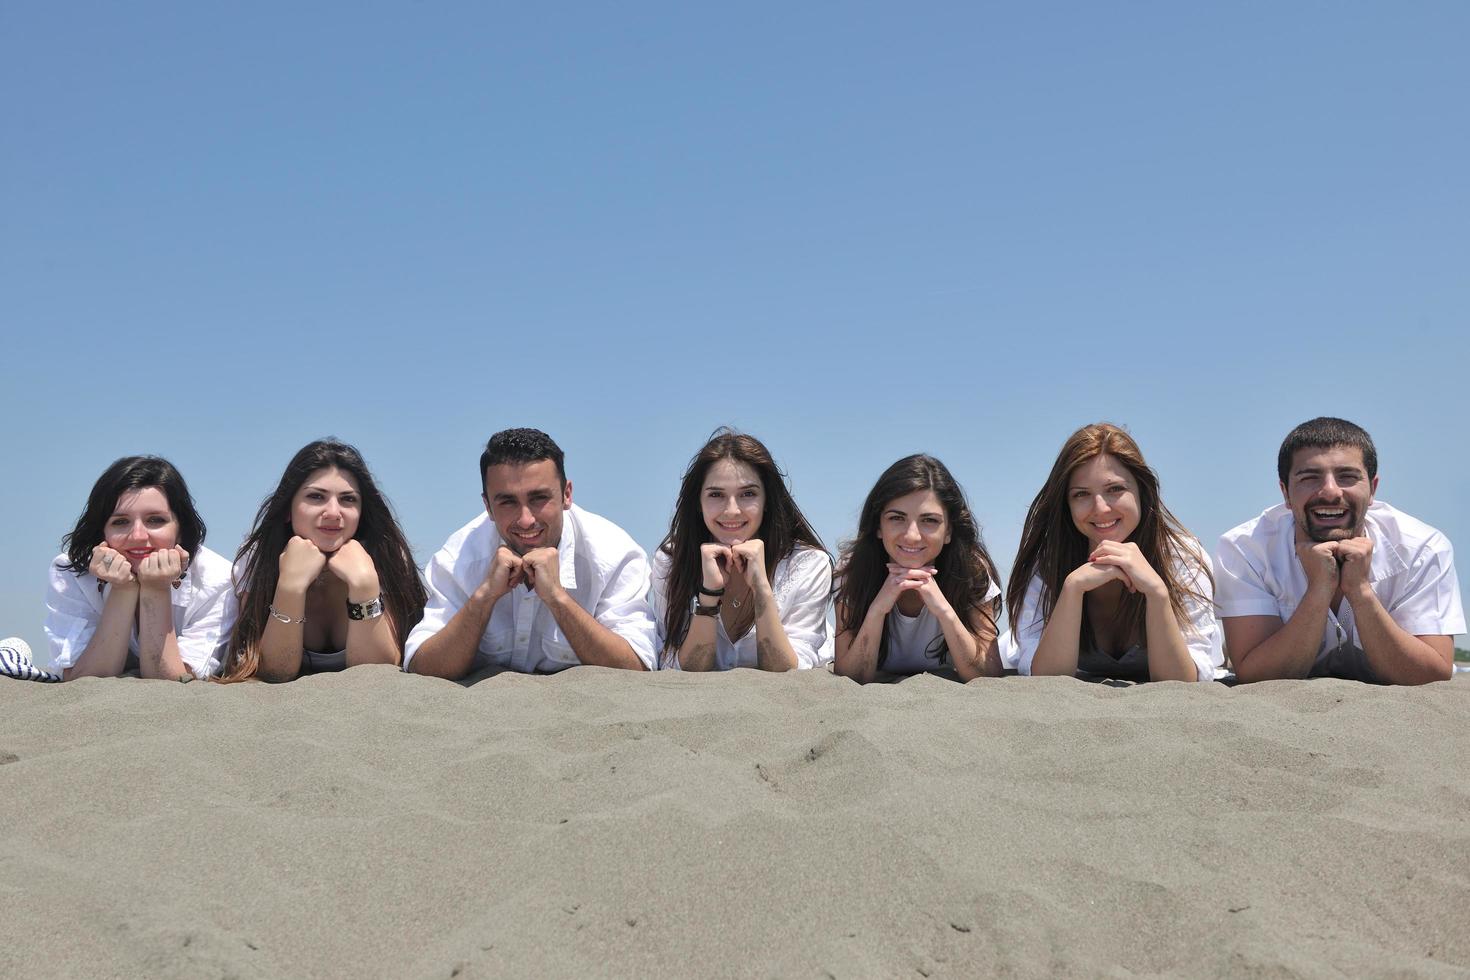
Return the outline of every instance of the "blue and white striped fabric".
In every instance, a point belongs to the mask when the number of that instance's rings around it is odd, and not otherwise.
[[[31,680],[49,683],[59,682],[63,679],[58,675],[34,666],[29,646],[19,638],[11,637],[0,641],[0,675],[6,676],[22,680]]]

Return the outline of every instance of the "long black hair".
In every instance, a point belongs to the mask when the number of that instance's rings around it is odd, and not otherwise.
[[[802,544],[825,552],[822,542],[797,505],[780,470],[767,448],[756,438],[724,427],[717,429],[690,462],[683,477],[669,530],[658,549],[670,558],[666,592],[665,641],[667,649],[678,649],[689,626],[693,598],[702,581],[700,547],[713,539],[704,521],[701,498],[705,477],[713,463],[726,459],[746,464],[759,475],[766,495],[762,523],[753,536],[763,542],[767,578],[773,578],[776,565]]]
[[[855,537],[844,544],[837,568],[836,631],[857,633],[889,573],[887,566],[891,560],[879,536],[879,521],[884,510],[892,501],[918,491],[933,491],[946,511],[951,537],[935,561],[936,580],[946,600],[962,620],[969,631],[977,613],[994,628],[1002,608],[998,598],[988,602],[985,597],[998,578],[994,563],[987,551],[963,491],[943,463],[930,455],[915,454],[896,461],[883,472],[865,499]],[[886,618],[877,653],[877,668],[882,669],[888,653],[889,630]],[[942,633],[929,653],[943,663],[949,655]]]
[[[62,538],[62,548],[68,560],[60,566],[80,576],[88,572],[93,551],[104,539],[106,521],[114,514],[118,499],[124,492],[156,486],[164,494],[179,526],[178,544],[194,559],[205,539],[206,527],[198,513],[188,487],[179,471],[165,458],[144,455],[123,457],[112,463],[95,481],[83,511],[72,530]]]
[[[333,468],[351,474],[358,486],[362,509],[355,537],[372,560],[379,578],[384,611],[390,617],[400,651],[411,628],[421,619],[427,597],[409,546],[386,498],[380,491],[358,449],[330,437],[309,443],[293,456],[274,491],[261,502],[251,531],[237,553],[235,566],[244,568],[234,586],[243,599],[220,681],[238,681],[253,677],[259,666],[259,647],[279,577],[279,557],[292,535],[291,510],[295,494],[313,472]]]

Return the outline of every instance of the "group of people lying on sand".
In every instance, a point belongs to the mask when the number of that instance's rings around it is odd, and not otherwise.
[[[651,560],[621,527],[574,504],[562,450],[538,429],[510,429],[491,436],[480,458],[483,511],[449,538],[420,573],[392,510],[356,448],[334,440],[313,441],[293,457],[232,562],[203,546],[206,531],[178,469],[157,456],[120,458],[101,475],[51,570],[45,627],[55,668],[64,679],[136,672],[147,678],[286,681],[304,674],[376,662],[453,680],[488,667],[548,673],[581,664],[642,670],[830,669],[861,682],[935,670],[966,680],[1008,672],[1138,681],[1336,677],[1410,685],[1453,676],[1453,637],[1466,627],[1449,541],[1437,530],[1377,500],[1377,455],[1368,432],[1343,419],[1317,418],[1292,429],[1277,454],[1282,502],[1222,535],[1214,562],[1160,499],[1158,478],[1127,431],[1106,423],[1085,426],[1068,438],[1029,509],[1008,590],[1003,588],[964,493],[943,462],[923,454],[899,459],[878,476],[863,505],[856,532],[834,563],[800,509],[766,446],[752,436],[721,429],[695,455],[683,477],[670,527]],[[998,628],[1003,605],[1010,610],[1010,629]]]

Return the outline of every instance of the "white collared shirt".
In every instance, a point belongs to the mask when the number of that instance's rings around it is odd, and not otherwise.
[[[1364,532],[1374,545],[1368,574],[1371,588],[1396,625],[1414,636],[1451,635],[1465,632],[1466,625],[1450,542],[1440,531],[1380,501],[1374,501],[1364,514]],[[1222,535],[1216,558],[1216,599],[1221,617],[1274,616],[1287,623],[1307,592],[1307,576],[1296,553],[1295,518],[1286,504],[1279,504]],[[1310,675],[1376,680],[1362,648],[1350,602],[1343,600],[1336,611],[1328,611],[1322,642]]]
[[[170,589],[174,631],[181,660],[196,678],[203,679],[217,673],[223,661],[237,613],[237,605],[230,578],[231,562],[202,545],[193,557],[178,589]],[[68,556],[60,555],[51,563],[44,628],[49,640],[52,669],[58,673],[73,666],[95,635],[111,585],[99,591],[99,580],[89,572],[79,576],[63,567]],[[129,639],[129,655],[136,657],[139,651],[136,621]]]
[[[601,625],[626,640],[647,669],[655,669],[655,626],[646,599],[650,569],[645,553],[625,531],[609,521],[573,505],[565,512],[558,557],[561,586]],[[479,643],[472,670],[494,665],[522,672],[554,672],[582,663],[550,612],[534,591],[519,586],[497,601]],[[406,640],[404,665],[406,671],[420,644],[443,628],[482,583],[502,538],[488,514],[482,513],[450,537],[424,568],[429,600],[423,617]]]
[[[1203,602],[1186,593],[1182,600],[1189,621],[1179,624],[1190,656],[1196,668],[1198,681],[1210,681],[1225,674],[1222,632],[1211,601],[1211,583],[1203,568],[1209,558],[1196,541],[1191,541],[1202,563],[1196,566],[1180,562],[1175,565],[1175,577],[1187,588],[1194,589],[1206,598]],[[1018,674],[1029,675],[1046,624],[1041,615],[1043,584],[1040,576],[1033,576],[1027,587],[1019,614],[1013,613],[1013,622],[1018,623],[1011,651]],[[1078,671],[1092,676],[1133,680],[1149,680],[1149,673],[1146,643],[1137,643],[1116,658],[1092,645],[1082,645],[1079,636]]]
[[[797,659],[797,669],[808,669],[830,663],[833,657],[833,645],[828,620],[832,587],[832,560],[823,550],[797,544],[790,555],[778,562],[773,570],[771,586],[783,628]],[[664,668],[681,669],[676,648],[664,649],[668,644],[665,629],[667,606],[666,588],[671,558],[660,550],[653,559],[653,576],[650,599],[658,632],[658,650],[664,651],[660,659]],[[730,639],[720,616],[716,616],[716,670],[757,666],[757,630],[753,625],[737,642]]]

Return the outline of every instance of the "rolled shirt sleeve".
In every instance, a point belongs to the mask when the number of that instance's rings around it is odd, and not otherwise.
[[[1039,576],[1033,576],[1026,589],[1019,614],[1013,613],[1012,620],[1014,643],[1015,669],[1022,675],[1030,675],[1032,665],[1045,625],[1041,617],[1041,596],[1043,585]]]
[[[628,538],[629,547],[617,562],[608,569],[606,584],[598,598],[592,615],[599,624],[626,640],[647,670],[657,670],[656,646],[657,634],[653,613],[648,600],[650,584],[650,568],[646,553]]]
[[[86,589],[90,588],[95,595],[97,579],[89,574],[79,576],[62,566],[67,556],[61,555],[52,562],[49,571],[44,628],[48,641],[52,669],[58,672],[72,667],[91,641],[100,620],[102,596],[96,603],[89,601]]]
[[[405,642],[405,651],[402,669],[406,672],[418,648],[428,639],[444,628],[453,617],[469,601],[469,595],[454,572],[454,552],[447,546],[436,553],[425,566],[424,573],[427,601],[422,619],[414,626]]]
[[[1387,611],[1396,624],[1409,633],[1417,636],[1456,635],[1467,631],[1451,544],[1443,534],[1435,532],[1421,547],[1418,555],[1412,557],[1401,587],[1387,606]]]
[[[828,623],[832,589],[832,563],[827,553],[815,548],[800,548],[790,556],[786,587],[778,598],[779,615],[788,640],[797,658],[798,669],[811,669],[831,662],[834,654],[833,639]]]
[[[1221,618],[1248,616],[1281,616],[1280,599],[1268,585],[1265,576],[1269,558],[1261,551],[1259,542],[1249,534],[1252,522],[1226,533],[1219,541],[1214,562],[1215,578],[1214,602]]]

